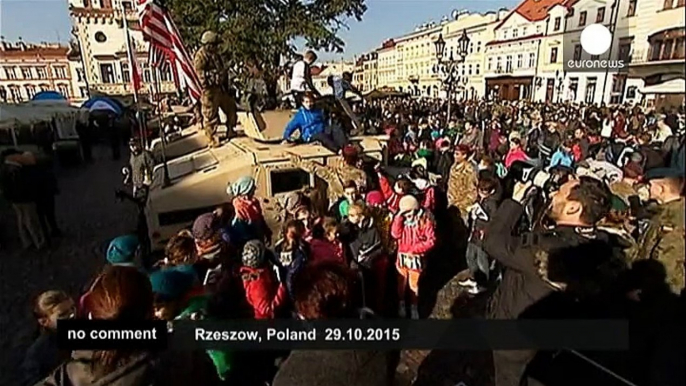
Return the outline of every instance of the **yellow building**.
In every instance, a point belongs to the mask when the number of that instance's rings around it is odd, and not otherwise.
[[[436,62],[434,42],[442,31],[443,25],[431,23],[416,28],[414,32],[393,39],[395,43],[395,49],[396,69],[393,81],[389,82],[389,86],[403,92],[407,92],[414,96],[438,97],[440,89],[440,79],[433,73],[432,69]]]
[[[375,88],[388,88],[393,87],[397,83],[396,78],[396,56],[395,41],[391,39],[385,41],[380,48],[376,50],[377,58],[377,80]]]

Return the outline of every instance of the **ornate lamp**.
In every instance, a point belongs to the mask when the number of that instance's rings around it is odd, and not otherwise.
[[[440,61],[441,61],[444,55],[444,52],[446,44],[442,36],[442,34],[439,34],[439,37],[434,41],[435,51],[436,58]]]
[[[466,29],[464,29],[462,34],[458,40],[458,44],[461,56],[465,58],[468,53],[470,39],[467,34]]]

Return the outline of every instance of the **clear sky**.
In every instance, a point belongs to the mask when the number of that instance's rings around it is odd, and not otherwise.
[[[339,34],[346,42],[346,51],[342,56],[349,58],[356,54],[363,53],[379,46],[384,39],[412,31],[416,25],[433,20],[437,22],[445,15],[449,15],[454,10],[469,10],[475,12],[481,12],[489,10],[496,10],[502,7],[513,8],[519,1],[515,0],[372,0],[366,0],[368,9],[362,22],[351,21],[349,25],[350,29]],[[0,34],[12,42],[21,37],[27,42],[55,41],[68,42],[71,29],[66,0],[0,0]],[[320,56],[324,59],[340,58],[341,55],[325,54]]]

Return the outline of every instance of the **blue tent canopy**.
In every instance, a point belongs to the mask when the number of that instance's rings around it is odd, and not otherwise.
[[[66,100],[67,98],[60,93],[55,91],[42,91],[37,93],[36,93],[32,99],[33,101],[44,100]]]
[[[123,108],[118,102],[113,99],[105,97],[93,97],[82,104],[81,108],[85,108],[91,111],[105,110],[106,111],[108,110],[113,112],[118,115],[122,114]]]

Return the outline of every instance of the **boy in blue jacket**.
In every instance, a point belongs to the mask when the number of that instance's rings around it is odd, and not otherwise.
[[[327,130],[327,126],[326,119],[322,110],[314,107],[316,98],[312,92],[308,92],[303,96],[302,106],[293,117],[284,130],[283,140],[292,143],[311,143],[317,141],[329,150],[335,153],[339,153],[345,144],[340,141],[336,140],[336,136],[332,135],[331,130]],[[300,138],[297,140],[290,138],[297,129],[300,133]]]

